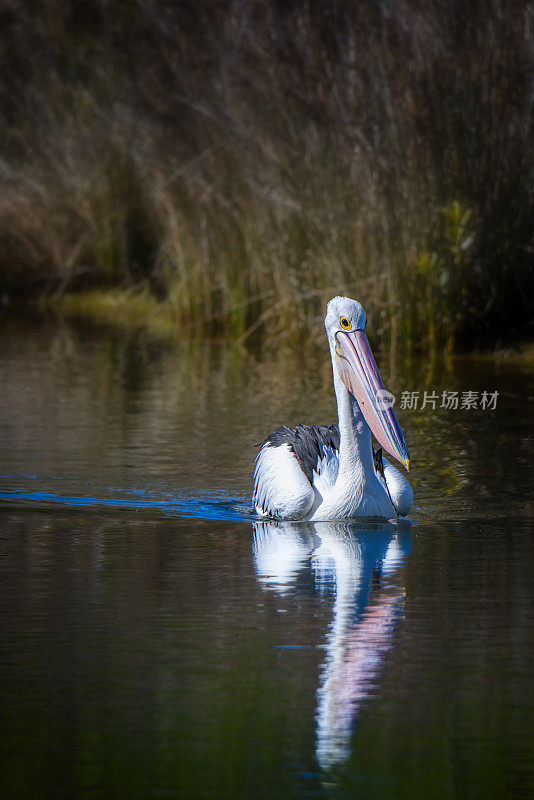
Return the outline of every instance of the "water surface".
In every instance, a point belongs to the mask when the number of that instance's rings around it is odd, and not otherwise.
[[[531,499],[532,381],[529,371],[502,362],[459,360],[451,371],[416,362],[402,367],[378,359],[386,385],[399,396],[403,390],[499,390],[497,411],[397,410],[411,452],[416,505],[411,521],[398,524],[323,523],[291,525],[257,521],[250,509],[250,475],[258,441],[279,424],[331,422],[335,413],[327,353],[301,359],[292,354],[260,355],[220,343],[164,343],[80,326],[4,321],[0,330],[0,581],[0,764],[4,794],[10,797],[361,798],[534,797],[534,554]]]

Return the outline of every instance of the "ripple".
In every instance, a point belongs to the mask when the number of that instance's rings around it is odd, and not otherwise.
[[[167,516],[230,521],[248,521],[253,517],[252,509],[245,498],[217,495],[209,497],[176,497],[170,500],[156,499],[144,499],[136,497],[126,497],[116,498],[70,495],[64,495],[47,492],[0,491],[0,501],[10,504],[27,504],[33,507],[52,504],[76,508],[83,507],[99,507],[131,511],[154,510],[162,512]]]

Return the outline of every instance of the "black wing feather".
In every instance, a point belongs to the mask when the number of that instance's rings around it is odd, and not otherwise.
[[[339,451],[339,428],[337,424],[326,426],[322,425],[316,426],[311,426],[299,424],[296,428],[283,427],[270,434],[259,446],[267,444],[274,447],[287,444],[294,454],[302,470],[310,482],[313,483],[313,473],[316,469],[319,460],[323,457],[325,448],[331,448]]]
[[[313,473],[317,468],[318,461],[324,456],[324,449],[329,448],[339,450],[340,437],[338,424],[311,426],[300,424],[295,428],[283,427],[270,434],[258,447],[268,444],[274,447],[287,444],[294,454],[302,470],[310,482],[313,483]],[[373,456],[375,471],[383,477],[384,475],[381,448],[375,451],[373,447]]]

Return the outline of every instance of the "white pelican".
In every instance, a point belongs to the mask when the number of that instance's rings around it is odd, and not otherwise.
[[[371,430],[382,447],[409,470],[410,464],[409,454],[399,423],[391,406],[365,333],[366,314],[359,302],[345,297],[335,297],[328,303],[325,324],[331,354],[338,413],[338,425],[324,426],[299,425],[294,429],[284,427],[274,432],[262,443],[255,464],[253,503],[257,513],[266,517],[284,520],[329,520],[359,517],[389,519],[409,514],[413,503],[413,492],[406,478],[378,453],[374,454],[371,442]]]

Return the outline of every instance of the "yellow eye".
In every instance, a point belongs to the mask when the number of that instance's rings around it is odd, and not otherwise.
[[[339,321],[341,327],[345,330],[350,330],[351,328],[351,324],[349,320],[345,317],[341,317]]]

